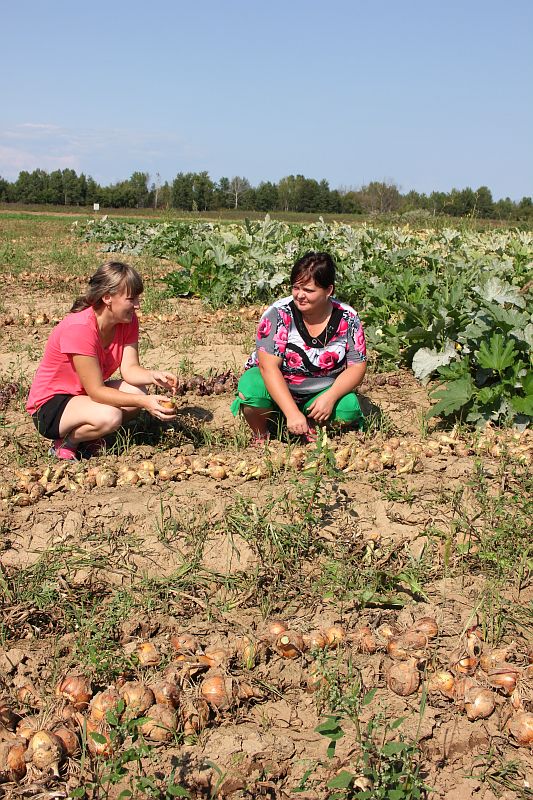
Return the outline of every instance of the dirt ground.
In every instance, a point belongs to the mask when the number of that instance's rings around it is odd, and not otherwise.
[[[64,474],[41,481],[44,491],[25,505],[20,482],[38,483],[47,467],[55,469],[23,406],[24,395],[54,321],[67,311],[77,286],[58,277],[36,293],[29,281],[3,279],[0,373],[4,418],[0,431],[0,481],[13,489],[0,508],[2,539],[0,580],[4,588],[0,669],[5,698],[19,715],[55,710],[54,688],[60,676],[88,664],[87,650],[94,639],[98,659],[98,632],[84,621],[83,597],[100,597],[104,605],[121,590],[137,596],[163,586],[167,603],[155,602],[116,624],[116,646],[128,660],[143,641],[152,643],[160,662],[137,667],[135,676],[151,682],[177,661],[172,636],[184,631],[197,637],[202,652],[218,646],[226,650],[220,667],[238,684],[251,683],[254,695],[210,713],[208,723],[196,735],[157,745],[146,759],[150,773],[162,782],[170,775],[194,797],[282,797],[325,798],[332,794],[325,784],[343,769],[359,774],[360,744],[352,723],[346,718],[333,757],[327,755],[328,739],[314,729],[329,714],[324,691],[309,692],[307,685],[313,658],[307,653],[284,659],[272,643],[245,666],[234,654],[243,635],[260,642],[269,618],[279,617],[300,634],[341,624],[349,636],[330,648],[325,673],[339,674],[347,687],[348,673],[361,676],[364,691],[377,689],[371,703],[360,710],[361,726],[377,716],[381,726],[374,738],[380,747],[400,734],[384,724],[404,717],[400,735],[419,744],[423,778],[431,797],[454,800],[528,797],[533,783],[533,759],[529,747],[518,747],[506,725],[520,702],[523,712],[533,712],[533,677],[526,667],[532,644],[529,614],[533,592],[528,579],[501,592],[507,604],[524,612],[505,624],[501,645],[512,645],[507,658],[520,674],[518,695],[494,689],[495,710],[488,718],[468,721],[461,697],[423,691],[424,679],[413,693],[402,697],[389,689],[390,658],[386,639],[377,635],[375,652],[362,653],[354,634],[367,624],[374,633],[387,622],[404,630],[426,615],[435,618],[439,631],[416,656],[419,674],[426,677],[468,656],[473,634],[487,654],[496,635],[487,622],[487,580],[478,572],[460,568],[460,557],[476,529],[474,494],[480,459],[489,491],[497,492],[503,480],[498,458],[475,450],[469,434],[454,442],[438,441],[438,431],[424,423],[423,413],[429,406],[427,391],[407,373],[368,376],[361,393],[363,408],[377,420],[373,434],[338,433],[329,437],[333,459],[348,447],[348,471],[324,470],[320,519],[313,530],[317,545],[297,576],[292,592],[275,599],[253,583],[253,575],[269,574],[250,536],[250,513],[261,515],[278,494],[306,479],[305,461],[313,458],[314,445],[301,448],[301,464],[286,464],[297,446],[274,440],[268,454],[247,445],[243,427],[230,413],[231,392],[201,396],[190,390],[179,398],[178,421],[163,432],[148,424],[150,436],[137,429],[107,455],[69,466]],[[209,313],[198,301],[173,301],[171,309],[142,317],[140,353],[144,365],[209,376],[229,370],[238,375],[251,347],[258,309]],[[368,605],[319,588],[326,568],[318,544],[360,554],[361,568],[374,564],[376,575],[398,571],[398,581],[370,590]],[[20,784],[4,783],[5,796],[61,797],[89,780],[77,756],[61,766],[58,777],[32,766]],[[391,438],[414,448],[411,461],[371,468]],[[19,598],[6,590],[20,574],[37,585],[36,572],[50,568],[50,586],[41,581],[36,596]],[[180,673],[184,693],[195,693],[205,667],[186,665]],[[78,623],[46,605],[46,592],[59,592],[71,617],[77,605]],[[107,469],[115,474],[115,485],[92,487],[86,473]],[[16,691],[29,684],[35,689],[37,709],[21,704]],[[519,487],[526,466],[515,463],[505,479]],[[187,585],[176,578],[193,565],[197,576]],[[119,481],[127,468],[138,473],[137,483]],[[457,522],[469,513],[471,500],[470,534]],[[127,783],[118,781],[108,796],[117,797]],[[357,456],[370,460],[370,469],[357,468]],[[479,669],[475,679],[484,687],[491,682]],[[165,472],[184,462],[183,471],[168,478]],[[248,521],[239,534],[238,510]]]

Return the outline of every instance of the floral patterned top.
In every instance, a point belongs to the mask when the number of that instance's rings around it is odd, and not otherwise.
[[[247,361],[245,369],[258,366],[258,350],[282,358],[280,369],[293,397],[305,399],[329,387],[347,366],[366,361],[366,346],[363,328],[356,311],[348,305],[332,298],[333,311],[326,327],[317,337],[311,337],[300,313],[290,296],[277,301],[264,312],[259,323],[256,336],[256,348]]]

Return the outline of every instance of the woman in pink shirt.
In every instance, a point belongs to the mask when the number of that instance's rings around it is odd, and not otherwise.
[[[61,459],[76,460],[81,443],[89,443],[85,449],[96,451],[104,445],[103,437],[113,432],[144,408],[153,416],[162,420],[175,419],[174,411],[160,404],[161,397],[147,394],[149,384],[173,392],[178,379],[169,372],[145,369],[139,364],[138,345],[139,324],[136,314],[143,285],[140,275],[126,263],[110,261],[102,265],[90,279],[86,294],[75,301],[69,313],[52,331],[29,392],[27,408],[39,433],[54,441],[50,453]],[[121,379],[109,380],[120,369]]]

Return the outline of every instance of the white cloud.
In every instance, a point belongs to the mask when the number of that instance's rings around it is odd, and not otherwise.
[[[115,179],[117,168],[125,172],[117,179],[127,178],[135,169],[148,170],[156,163],[176,162],[176,170],[205,169],[206,153],[198,145],[187,140],[178,133],[113,129],[76,130],[49,123],[29,121],[0,130],[0,176],[14,181],[21,170],[31,171],[38,168],[48,171],[67,168],[86,173],[105,183]]]

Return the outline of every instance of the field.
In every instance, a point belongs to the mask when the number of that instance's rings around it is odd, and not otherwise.
[[[481,288],[485,329],[468,288],[453,281],[449,293],[415,273],[430,232],[405,233],[397,282],[378,235],[372,241],[390,286],[401,286],[406,298],[417,284],[424,314],[429,315],[432,291],[441,298],[433,314],[408,321],[407,303],[376,292],[360,309],[371,346],[370,368],[360,394],[369,421],[366,431],[323,433],[316,444],[304,446],[281,435],[263,450],[251,447],[245,428],[229,414],[235,379],[253,345],[263,285],[275,296],[283,277],[237,274],[246,304],[227,304],[234,287],[229,278],[210,296],[199,297],[212,282],[199,236],[191,251],[202,263],[161,252],[161,247],[115,246],[111,228],[105,232],[107,252],[120,252],[145,277],[140,349],[143,365],[179,372],[182,387],[176,422],[163,428],[144,416],[110,440],[107,455],[59,466],[49,456],[24,409],[25,396],[55,319],[63,317],[87,277],[108,255],[101,252],[103,239],[72,232],[72,218],[46,215],[0,214],[0,789],[4,797],[391,798],[446,798],[448,800],[533,797],[533,634],[531,459],[533,438],[527,426],[531,236],[490,232],[490,260],[502,282]],[[497,384],[458,394],[470,378],[453,354],[440,362],[448,393],[419,381],[407,366],[427,370],[411,343],[429,358],[445,350],[448,339],[457,353],[471,345],[474,335],[490,343],[475,355],[497,373],[507,394]],[[65,744],[48,734],[25,750],[34,730],[75,735],[70,755]],[[357,308],[358,277],[349,277],[341,251],[342,279]],[[214,262],[234,276],[230,252],[215,251]],[[499,336],[512,330],[516,350],[506,351]],[[434,399],[447,418],[426,415]],[[14,744],[20,743],[21,764],[13,765]],[[450,418],[464,404],[466,411],[460,424]],[[444,236],[457,252],[461,243],[448,232]],[[481,425],[490,414],[503,425]]]

